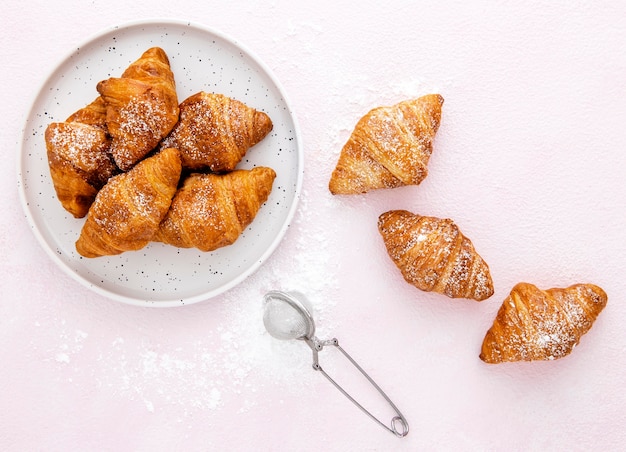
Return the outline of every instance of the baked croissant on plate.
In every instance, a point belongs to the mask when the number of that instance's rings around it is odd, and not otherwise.
[[[561,358],[569,354],[579,342],[581,337],[590,329],[599,314],[607,304],[607,295],[601,288],[592,284],[578,284],[565,288],[556,288],[541,290],[534,285],[527,283],[518,283],[503,302],[491,327],[486,334],[481,348],[480,359],[487,363],[498,363],[516,361],[549,360]]]
[[[96,99],[86,106],[80,109],[67,118],[65,122],[78,122],[100,128],[108,133],[106,122],[106,113],[107,109],[106,104],[102,96],[98,96]]]
[[[233,170],[243,157],[249,148],[261,141],[274,127],[268,115],[241,102],[221,94],[199,92],[184,100],[180,105],[180,119],[170,134],[166,137],[161,146],[178,148],[181,152],[184,167],[195,170],[207,168],[214,172],[221,172]]]
[[[405,185],[418,185],[427,176],[427,165],[432,152],[432,143],[440,123],[443,97],[437,94],[431,94],[412,100],[404,101],[392,106],[376,108],[370,111],[358,121],[348,140],[342,149],[336,166],[330,178],[329,189],[332,194],[360,194],[374,189],[393,188]]]
[[[265,167],[257,167],[251,170],[237,170],[219,175],[211,173],[207,174],[196,173],[187,177],[173,199],[170,209],[160,226],[154,240],[183,248],[197,248],[202,251],[211,251],[234,243],[244,230],[253,220],[264,202],[268,199],[276,174],[273,169]]]
[[[93,202],[98,191],[117,170],[109,154],[110,140],[103,125],[105,116],[102,99],[98,97],[95,101],[74,113],[64,122],[57,122],[49,124],[45,132],[46,149],[50,173],[54,188],[61,205],[76,218],[84,217]]]
[[[446,295],[452,298],[466,298],[481,301],[493,295],[493,284],[488,265],[475,250],[471,241],[464,236],[452,220],[417,215],[404,210],[392,210],[379,215],[378,228],[390,257],[399,269],[407,282],[424,291],[432,291]]]
[[[112,177],[100,191],[90,209],[76,244],[77,253],[89,258],[108,255],[115,255],[127,251],[141,249],[151,241],[168,210],[178,185],[182,168],[179,151],[172,147],[161,151],[157,154],[143,160],[127,172]]]
[[[178,101],[174,78],[166,53],[160,47],[153,47],[145,52],[125,70],[120,78],[111,78],[97,83],[97,89],[105,101],[107,108],[106,120],[109,133],[112,137],[111,152],[118,167],[125,171],[129,169],[156,147],[159,143],[172,129],[178,120],[179,112]]]

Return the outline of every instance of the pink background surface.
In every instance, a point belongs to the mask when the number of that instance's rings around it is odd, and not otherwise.
[[[622,2],[525,2],[498,7],[485,2],[288,2],[151,2],[149,8],[128,1],[88,2],[26,2],[5,5],[0,40],[3,59],[0,143],[7,161],[1,166],[0,275],[0,450],[624,450],[626,417],[626,309],[624,302],[626,171],[626,8]],[[239,286],[214,299],[183,308],[153,309],[120,304],[89,292],[55,266],[34,238],[19,202],[16,172],[17,145],[30,102],[49,71],[79,43],[114,25],[147,17],[188,19],[217,29],[244,43],[272,69],[290,97],[301,128],[305,157],[305,173],[301,203],[286,237],[267,263]],[[421,185],[351,197],[331,197],[326,186],[340,150],[357,120],[369,109],[431,92],[444,95],[443,117],[426,179]],[[521,280],[546,288],[590,281],[605,288],[609,304],[572,355],[557,361],[487,366],[477,358],[482,340],[508,290]],[[379,213],[395,208],[454,219],[492,268],[495,296],[481,303],[422,293],[405,282],[387,256],[375,225]],[[315,309],[319,337],[336,337],[387,392],[407,418],[412,431],[399,440],[364,416],[312,369],[310,351],[303,343],[275,341],[262,328],[261,297],[271,288],[306,292]],[[327,354],[329,370],[339,365]],[[346,387],[358,384],[346,376]],[[392,417],[382,407],[380,417]]]

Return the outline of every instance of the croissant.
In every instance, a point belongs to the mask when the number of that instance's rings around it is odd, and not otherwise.
[[[266,167],[256,167],[251,170],[237,170],[219,175],[211,173],[206,174],[194,173],[187,177],[175,196],[169,211],[160,226],[154,240],[183,248],[197,248],[202,251],[211,251],[234,243],[248,225],[252,222],[263,203],[268,199],[276,174],[273,169]]]
[[[376,108],[370,111],[358,121],[348,140],[342,149],[336,166],[330,178],[329,189],[332,194],[360,194],[374,189],[391,188],[407,185],[418,185],[427,175],[427,165],[432,152],[432,143],[440,123],[443,97],[437,94],[431,94],[412,100],[404,101],[392,106]]]
[[[488,265],[475,250],[471,241],[464,236],[452,220],[417,215],[404,210],[392,210],[379,215],[378,228],[390,257],[399,269],[407,282],[424,291],[432,291],[446,295],[452,298],[466,298],[481,301],[493,295],[493,284]]]
[[[196,170],[207,168],[214,172],[232,171],[243,157],[249,148],[261,141],[273,128],[272,121],[266,113],[254,109],[241,102],[223,95],[204,92],[199,92],[184,100],[180,105],[180,119],[170,134],[164,140],[160,147],[177,147],[181,152],[184,167]]]
[[[85,216],[98,191],[117,170],[108,153],[110,145],[110,140],[103,125],[105,116],[102,99],[98,97],[95,101],[74,113],[64,122],[58,122],[49,124],[44,133],[50,173],[57,196],[62,206],[76,218],[81,218]]]
[[[76,250],[83,256],[89,258],[108,255],[115,255],[127,251],[140,249],[150,242],[157,231],[160,223],[166,214],[176,191],[182,168],[178,150],[169,148],[143,160],[127,172],[113,176],[97,195],[90,209],[76,244]]]
[[[107,133],[108,133],[106,122],[106,115],[107,109],[106,104],[102,96],[98,96],[96,99],[86,106],[80,109],[67,118],[65,122],[78,122],[100,128]]]
[[[109,133],[112,137],[111,152],[118,167],[126,171],[155,148],[158,144],[171,130],[177,122],[179,114],[178,101],[174,78],[167,55],[161,48],[153,47],[145,52],[124,71],[121,78],[111,78],[97,83],[97,89],[106,103],[106,121]]]
[[[550,360],[561,358],[569,354],[579,342],[581,337],[591,328],[597,317],[607,303],[607,294],[599,287],[592,284],[576,284],[566,288],[556,288],[542,290],[531,284],[522,282],[516,285],[502,304],[491,327],[486,334],[481,348],[480,359],[487,363],[497,363],[517,361]]]

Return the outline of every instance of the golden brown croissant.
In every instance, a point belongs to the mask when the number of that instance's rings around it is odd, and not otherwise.
[[[108,133],[106,122],[106,104],[104,100],[100,95],[95,100],[86,106],[72,114],[71,116],[66,119],[66,122],[77,122],[89,125],[103,129],[104,131]]]
[[[111,152],[118,167],[126,171],[155,148],[158,144],[172,129],[178,120],[179,112],[178,101],[174,78],[166,53],[161,48],[155,47],[145,52],[124,71],[121,78],[110,78],[98,83],[97,89],[105,101],[107,108],[106,120],[109,133],[112,137]]]
[[[241,102],[223,95],[204,92],[199,92],[184,100],[180,105],[180,119],[170,134],[162,143],[161,147],[177,147],[181,152],[184,167],[197,170],[208,168],[214,172],[230,171],[234,169],[249,148],[261,141],[274,127],[268,115]]]
[[[452,220],[417,215],[404,210],[394,210],[381,214],[377,224],[389,255],[401,272],[406,281],[424,291],[433,291],[455,298],[467,298],[481,301],[493,295],[493,285],[488,265],[475,250],[471,241],[464,236]]]
[[[45,132],[45,140],[50,173],[57,196],[63,207],[75,217],[80,218],[85,216],[98,191],[116,171],[116,167],[109,155],[110,140],[103,125],[105,116],[102,101],[99,96],[95,101],[71,115],[65,122],[49,124]]]
[[[592,284],[578,284],[565,288],[553,288],[544,291],[529,283],[519,283],[511,291],[500,307],[492,326],[487,332],[483,342],[480,357],[484,362],[493,363],[516,361],[549,360],[561,358],[569,354],[579,342],[580,338],[591,328],[595,320],[607,303],[607,295],[601,288]]]
[[[186,178],[182,187],[177,191],[169,211],[164,219],[154,240],[184,248],[194,247],[204,251],[211,251],[234,243],[244,230],[254,219],[261,206],[268,199],[276,174],[273,169],[265,167],[257,167],[251,170],[237,170],[223,174],[193,174]]]
[[[427,166],[432,150],[432,143],[440,123],[443,97],[437,94],[431,94],[412,100],[404,101],[392,106],[375,108],[359,120],[347,142],[342,149],[336,166],[330,178],[329,187],[332,194],[359,194],[375,189],[399,187],[405,185],[418,185],[427,176]]]
[[[100,191],[90,209],[76,245],[77,252],[85,257],[94,257],[119,254],[125,251],[141,249],[150,242],[157,231],[160,223],[168,211],[179,181],[182,168],[178,149],[168,148],[151,157],[144,159],[129,171],[112,177]]]

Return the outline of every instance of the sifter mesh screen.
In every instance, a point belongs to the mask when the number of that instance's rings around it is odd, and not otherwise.
[[[275,338],[283,340],[287,340],[303,338],[311,331],[312,326],[309,319],[305,314],[280,297],[273,297],[271,296],[266,298],[265,303],[263,319],[265,327],[269,334]]]

